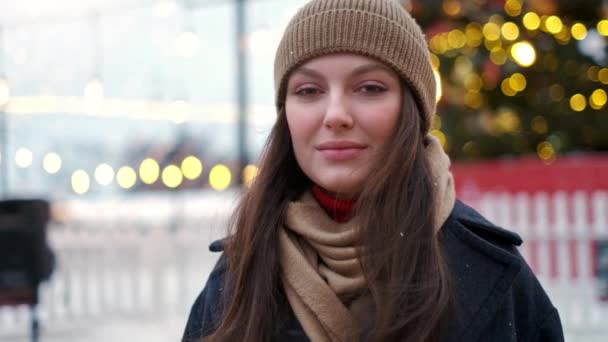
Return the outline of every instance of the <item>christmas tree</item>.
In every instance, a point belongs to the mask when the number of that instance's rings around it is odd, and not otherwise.
[[[519,0],[426,0],[406,2],[406,6],[418,20],[426,33],[434,66],[440,75],[442,92],[433,133],[441,139],[445,148],[454,159],[494,158],[501,156],[535,154],[548,165],[566,153],[608,151],[608,4],[599,0],[560,1],[554,0],[523,1]]]

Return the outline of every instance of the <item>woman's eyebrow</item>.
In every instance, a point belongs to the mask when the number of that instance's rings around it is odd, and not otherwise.
[[[390,73],[392,72],[392,70],[386,66],[382,64],[376,63],[369,63],[371,64],[366,64],[358,67],[354,69],[351,73],[352,76],[357,76],[373,71],[378,71],[378,70]]]
[[[304,67],[297,68],[299,69],[294,70],[293,75],[297,74],[301,74],[314,78],[322,78],[322,75],[318,72],[312,69]]]

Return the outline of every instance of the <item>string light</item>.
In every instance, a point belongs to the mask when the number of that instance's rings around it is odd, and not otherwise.
[[[531,31],[537,30],[540,27],[541,23],[540,17],[535,13],[533,12],[529,12],[524,15],[524,16],[522,20],[525,28]]]
[[[201,175],[203,168],[201,161],[197,157],[193,156],[187,156],[182,162],[181,167],[181,171],[186,179],[192,180],[197,179]]]
[[[503,37],[507,40],[512,41],[516,40],[519,36],[520,32],[519,33],[519,28],[515,23],[511,22],[506,22],[501,28],[501,33]]]
[[[52,174],[56,174],[61,169],[62,165],[62,160],[60,156],[56,153],[52,152],[46,153],[43,159],[43,168],[47,173]]]
[[[575,23],[571,28],[571,34],[574,39],[578,40],[582,40],[586,38],[587,34],[587,29],[584,24],[579,23]]]
[[[95,180],[96,180],[98,184],[105,186],[111,184],[114,178],[114,169],[109,165],[105,163],[102,163],[96,167],[94,174]]]
[[[581,111],[585,110],[587,101],[586,100],[585,96],[581,94],[574,94],[570,99],[570,105],[571,109],[577,112],[581,112]]]
[[[148,158],[141,162],[139,169],[139,176],[143,183],[149,185],[155,183],[158,179],[160,175],[160,166],[154,159]]]
[[[211,169],[209,176],[209,182],[212,188],[217,191],[222,191],[226,189],[230,186],[232,176],[230,171],[226,165],[218,164]]]
[[[167,187],[172,189],[180,186],[183,181],[183,175],[179,167],[175,165],[169,165],[164,168],[161,176],[163,184]]]
[[[606,92],[602,89],[596,89],[589,98],[589,103],[590,107],[596,110],[600,109],[606,104],[607,100],[607,96]]]
[[[604,36],[608,36],[608,19],[604,19],[600,21],[599,21],[597,25],[597,29],[598,33]]]
[[[89,176],[86,171],[80,169],[75,171],[74,171],[71,177],[71,182],[72,188],[75,193],[80,195],[84,194],[88,192],[90,187],[90,180]]]
[[[32,151],[26,148],[23,147],[18,149],[17,150],[15,154],[15,159],[16,165],[20,168],[27,168],[31,166],[33,161],[33,155]]]
[[[124,189],[129,189],[133,187],[136,183],[137,179],[137,176],[135,172],[131,167],[127,166],[124,166],[120,168],[116,174],[116,180],[119,186]]]
[[[536,52],[533,46],[527,41],[521,41],[514,44],[511,48],[511,55],[515,62],[521,66],[525,67],[529,67],[535,63],[536,59]]]

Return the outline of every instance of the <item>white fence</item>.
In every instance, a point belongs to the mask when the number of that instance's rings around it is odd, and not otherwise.
[[[48,325],[66,320],[77,321],[117,315],[146,316],[178,315],[184,319],[193,300],[203,284],[217,257],[207,250],[208,243],[223,234],[227,216],[232,206],[234,196],[205,199],[190,196],[186,198],[147,199],[143,206],[134,202],[125,202],[119,205],[98,203],[88,207],[80,202],[79,209],[88,218],[65,225],[50,225],[50,240],[58,255],[58,267],[50,283],[42,287],[40,313],[43,324]],[[525,239],[521,251],[547,290],[560,312],[566,333],[571,336],[584,332],[608,333],[608,303],[599,302],[595,272],[595,240],[608,238],[608,192],[589,193],[522,194],[488,193],[468,202],[496,224],[515,231]],[[26,326],[28,315],[26,308],[0,308],[0,330]],[[171,222],[170,217],[177,218],[179,222]]]

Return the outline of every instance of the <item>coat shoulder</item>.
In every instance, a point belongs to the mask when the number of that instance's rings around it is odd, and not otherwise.
[[[204,337],[212,333],[217,327],[223,311],[225,294],[224,287],[224,281],[227,267],[226,256],[222,253],[209,276],[205,285],[192,306],[190,312],[182,338],[182,342],[190,342],[199,341]],[[224,240],[216,240],[209,246],[209,250],[213,252],[223,252],[224,248]]]
[[[457,200],[450,216],[446,222],[447,225],[457,220],[460,225],[485,241],[501,247],[516,246],[520,246],[524,240],[516,233],[496,225],[488,220],[474,209],[459,200]]]

